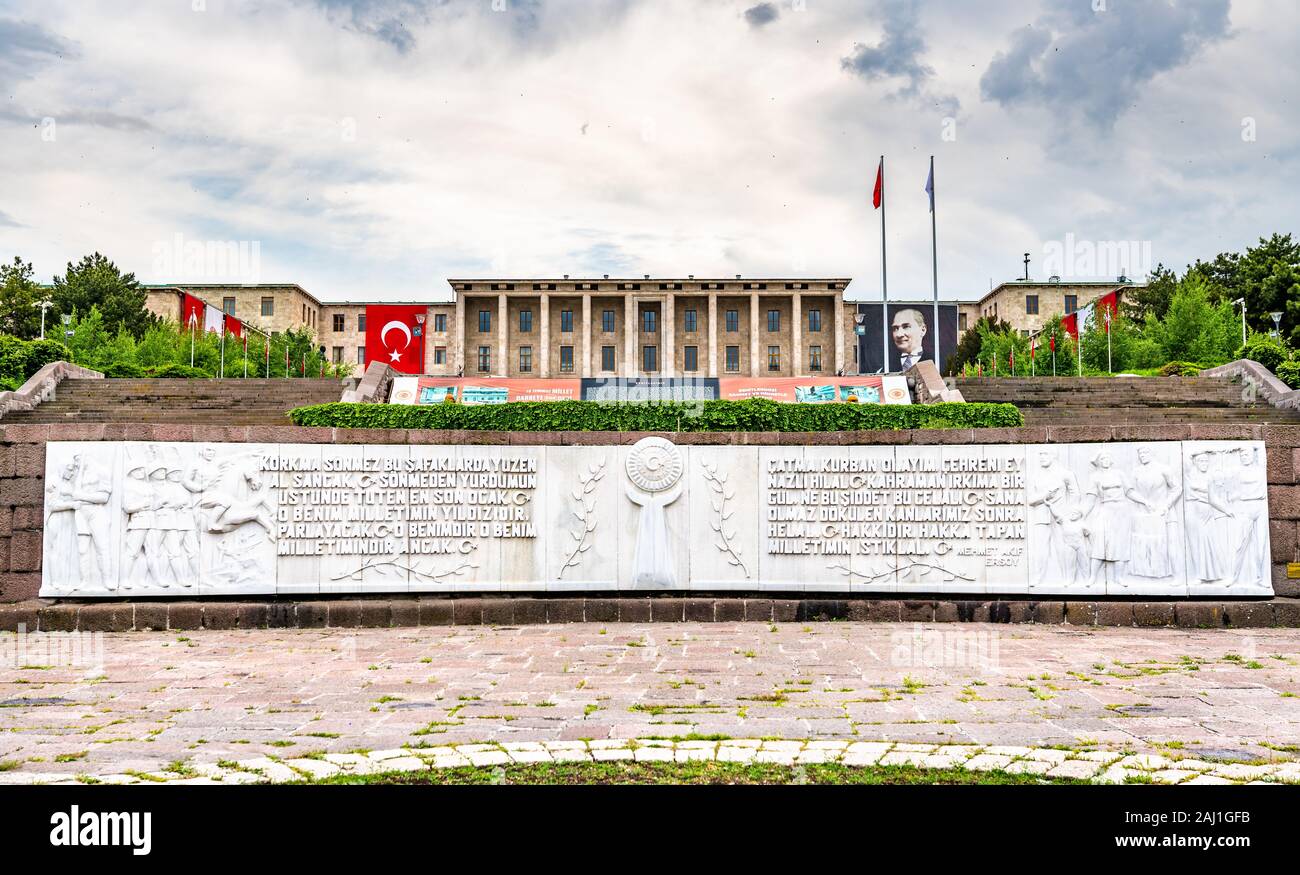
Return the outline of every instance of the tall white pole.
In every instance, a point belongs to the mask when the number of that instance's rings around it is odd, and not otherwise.
[[[1242,333],[1243,342],[1242,343],[1243,347],[1247,344],[1247,330],[1245,308],[1245,302],[1244,298],[1237,299],[1236,303],[1240,305],[1241,309]]]
[[[939,298],[937,276],[937,245],[936,212],[934,186],[934,156],[930,156],[930,201],[932,224],[932,255],[933,277],[933,319],[931,330],[934,334],[934,358],[936,367],[942,368],[939,316]]]
[[[885,162],[882,154],[880,166],[881,202],[881,213],[882,303],[882,373],[890,373],[888,358],[889,333],[886,252],[886,189],[884,168]]]

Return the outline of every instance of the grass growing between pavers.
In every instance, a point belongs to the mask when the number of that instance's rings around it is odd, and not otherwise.
[[[366,774],[341,774],[322,779],[295,783],[322,785],[718,785],[1070,785],[1090,783],[1082,780],[1007,773],[997,771],[975,772],[958,769],[932,769],[907,766],[849,766],[837,764],[810,764],[798,766],[771,764],[706,761],[682,762],[611,762],[540,763],[490,767],[447,767],[411,772],[407,771]]]

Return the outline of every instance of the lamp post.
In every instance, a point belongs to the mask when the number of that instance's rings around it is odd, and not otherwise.
[[[46,313],[49,308],[53,306],[53,302],[47,299],[36,303],[35,306],[41,310],[41,318],[40,339],[45,340],[45,327]]]
[[[61,321],[65,328],[64,332],[65,338],[69,339],[74,335],[74,331],[71,329],[72,317],[70,314],[63,314],[61,317]]]
[[[1275,339],[1280,337],[1280,323],[1283,313],[1281,312],[1272,312],[1269,314],[1273,321],[1275,326],[1272,335]]]
[[[1243,347],[1247,344],[1246,312],[1245,314],[1245,302],[1244,297],[1235,300],[1234,303],[1241,308],[1242,329]]]

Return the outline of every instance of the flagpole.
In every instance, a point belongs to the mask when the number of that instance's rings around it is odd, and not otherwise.
[[[880,163],[881,215],[882,282],[882,373],[890,373],[888,360],[889,332],[886,250],[886,190],[884,175],[884,158],[882,154]]]
[[[222,318],[222,328],[220,346],[220,375],[223,380],[224,378],[224,352],[226,329],[224,317]]]
[[[932,253],[933,275],[933,321],[931,329],[934,333],[934,356],[936,367],[942,368],[939,322],[939,299],[937,277],[937,235],[935,198],[934,189],[934,157],[933,154],[930,158],[930,207],[932,223]]]

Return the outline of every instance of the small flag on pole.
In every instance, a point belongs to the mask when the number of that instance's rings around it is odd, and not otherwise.
[[[1055,353],[1055,335],[1053,331],[1053,334],[1049,335],[1049,347],[1051,352]]]
[[[926,183],[925,190],[929,197],[929,209],[932,214],[935,208],[934,195],[934,179],[933,164],[932,162]]]
[[[883,186],[883,156],[878,167],[878,172],[873,192],[873,207],[878,209],[882,206]]]

